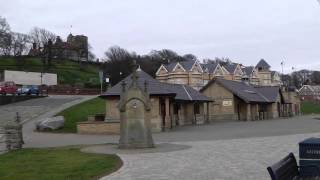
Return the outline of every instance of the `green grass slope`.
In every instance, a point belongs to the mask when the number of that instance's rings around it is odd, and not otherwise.
[[[100,113],[104,114],[106,110],[106,102],[104,99],[98,98],[94,98],[94,99],[81,103],[66,109],[56,115],[60,116],[64,116],[65,120],[65,124],[63,128],[53,131],[55,132],[62,133],[60,132],[67,133],[76,133],[76,128],[77,122],[79,122],[86,121],[89,115],[102,114]]]
[[[0,57],[0,71],[7,70],[27,71],[30,72],[41,72],[41,71],[49,73],[56,73],[58,76],[58,84],[64,84],[77,85],[75,84],[83,85],[86,87],[99,87],[99,66],[94,64],[90,64],[85,62],[79,63],[75,61],[67,60],[53,60],[51,66],[46,66],[44,67],[42,62],[40,58],[33,57],[27,58]]]
[[[311,102],[302,102],[301,107],[301,112],[304,114],[320,114],[320,104],[318,104]]]

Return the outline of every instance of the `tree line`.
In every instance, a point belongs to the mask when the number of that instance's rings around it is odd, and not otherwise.
[[[28,53],[31,48],[33,43],[35,43],[40,47],[44,47],[48,42],[50,40],[53,42],[57,41],[56,40],[57,35],[54,33],[46,29],[37,27],[33,27],[28,34],[21,33],[17,32],[13,32],[9,24],[5,18],[0,16],[0,56],[15,56],[15,57],[24,55],[28,54]],[[91,52],[92,48],[89,43],[88,46],[88,60],[92,61],[96,59],[95,55]]]
[[[172,50],[168,49],[157,50],[153,50],[149,53],[144,55],[139,55],[134,52],[130,52],[127,50],[118,46],[112,46],[104,53],[103,64],[103,68],[102,68],[104,72],[110,79],[111,84],[113,85],[117,83],[122,79],[130,74],[132,70],[130,68],[134,60],[136,60],[137,64],[147,73],[155,77],[156,72],[161,65],[162,64],[167,64],[171,62],[177,62],[184,61],[188,59],[196,59],[196,55],[188,54],[182,56]]]

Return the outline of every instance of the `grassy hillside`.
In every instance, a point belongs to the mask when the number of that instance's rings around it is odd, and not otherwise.
[[[20,58],[4,57],[0,57],[0,71],[7,70],[29,71],[30,72],[41,72],[41,71],[49,73],[54,73],[58,74],[58,84],[68,84],[72,85],[79,84],[85,85],[87,87],[99,87],[99,74],[98,76],[99,69],[98,65],[93,64],[89,64],[83,61],[80,65],[78,62],[67,60],[53,60],[52,65],[50,66],[44,66],[40,58]]]
[[[301,112],[304,114],[320,114],[320,104],[318,104],[310,102],[302,102],[301,107]]]
[[[102,113],[104,114],[106,110],[106,101],[103,99],[99,98],[95,98],[88,101],[86,101],[68,108],[61,112],[56,115],[63,116],[64,116],[65,120],[65,124],[63,128],[61,129],[56,130],[56,132],[75,133],[77,132],[76,127],[78,122],[86,121],[89,115],[101,114]]]

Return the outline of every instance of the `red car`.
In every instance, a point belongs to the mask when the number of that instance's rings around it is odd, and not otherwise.
[[[0,82],[0,94],[4,95],[9,94],[15,94],[17,90],[17,88],[14,82],[10,81],[6,81],[8,82]]]

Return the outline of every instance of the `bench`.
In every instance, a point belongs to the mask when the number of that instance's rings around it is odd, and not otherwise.
[[[309,177],[302,176],[300,175],[299,170],[301,167],[302,166],[298,166],[297,163],[296,159],[293,153],[290,153],[290,154],[275,164],[267,168],[268,171],[272,180],[320,180],[320,176],[307,176]],[[318,166],[312,165],[308,165],[308,167],[310,167],[314,169],[316,171],[320,173],[320,170]]]

